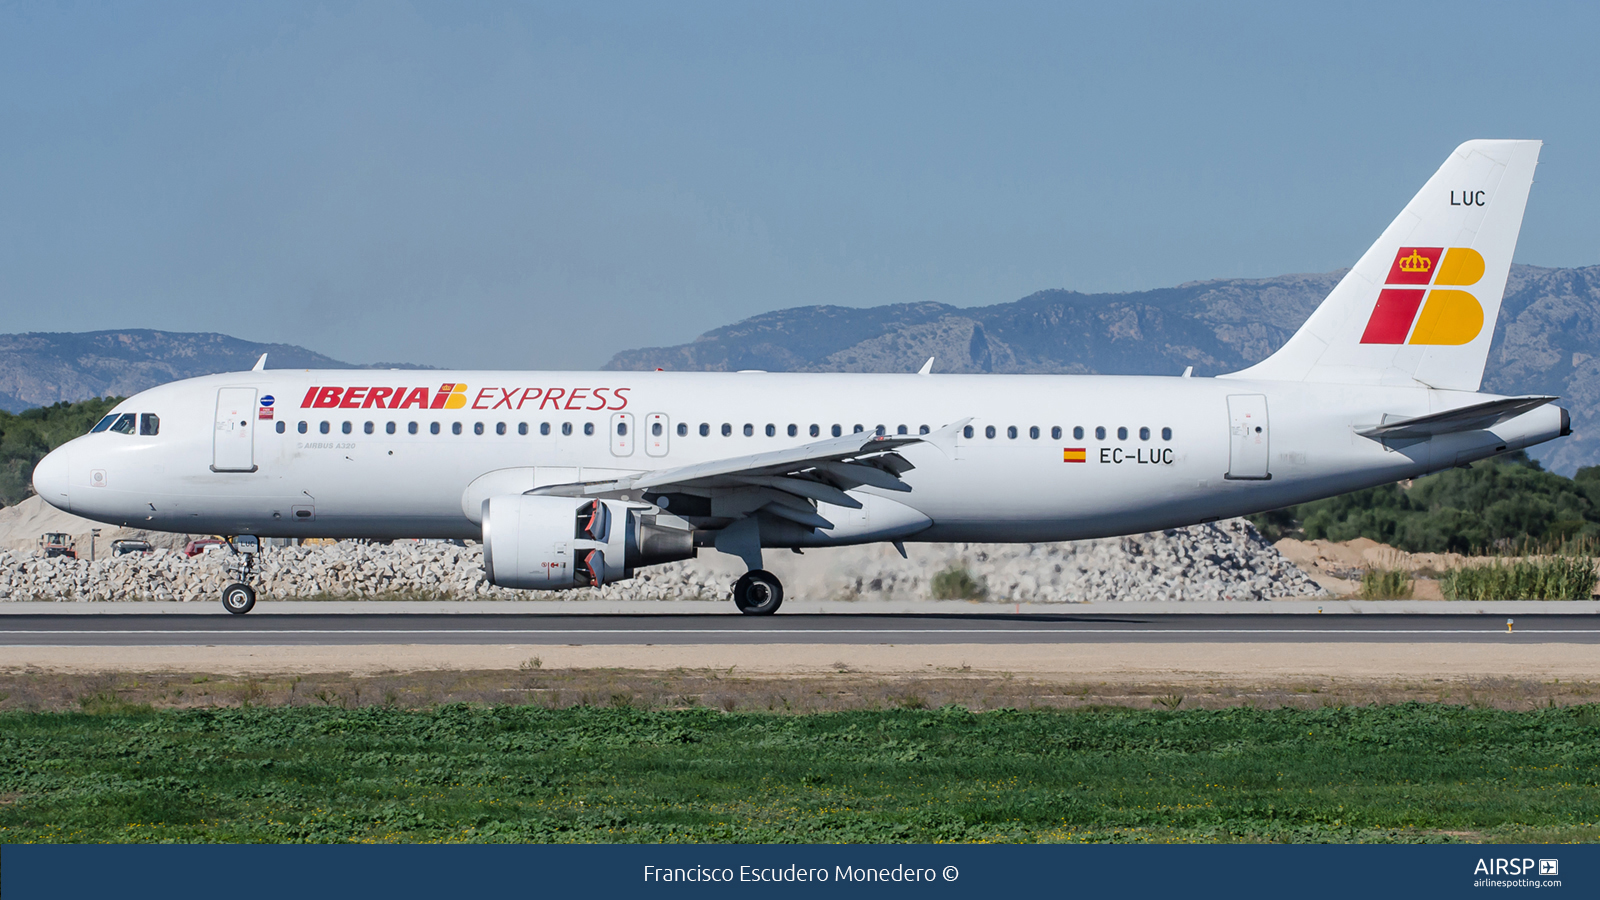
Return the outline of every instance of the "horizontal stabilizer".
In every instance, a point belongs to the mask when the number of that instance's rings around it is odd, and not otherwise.
[[[1432,414],[1402,419],[1357,432],[1361,436],[1376,439],[1423,439],[1438,435],[1488,428],[1558,399],[1556,396],[1531,396],[1504,398]]]

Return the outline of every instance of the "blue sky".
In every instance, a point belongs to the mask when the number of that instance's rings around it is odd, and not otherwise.
[[[0,332],[149,327],[298,343],[343,359],[484,367],[595,368],[621,348],[677,343],[749,315],[787,306],[935,301],[966,306],[1006,302],[1043,288],[1125,292],[1203,279],[1332,270],[1352,263],[1459,141],[1477,137],[1533,137],[1547,141],[1516,258],[1550,267],[1600,264],[1600,70],[1591,48],[1600,20],[1595,4],[1408,4],[472,3],[386,3],[0,3]]]

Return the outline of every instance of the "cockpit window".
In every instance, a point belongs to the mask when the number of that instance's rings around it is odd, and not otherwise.
[[[117,420],[119,414],[113,413],[106,416],[101,420],[91,429],[90,433],[97,433],[102,432],[110,428],[113,422]]]
[[[131,413],[124,413],[111,425],[109,430],[113,432],[132,435],[135,431],[135,415]]]
[[[155,414],[146,413],[139,416],[140,428],[139,435],[150,436],[157,435],[159,431],[159,417]]]

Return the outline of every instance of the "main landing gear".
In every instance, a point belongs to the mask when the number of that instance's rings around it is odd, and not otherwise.
[[[734,602],[741,612],[747,615],[769,615],[775,613],[781,605],[783,597],[783,588],[778,578],[768,571],[753,568],[742,576],[734,583],[732,591]]]
[[[249,583],[254,571],[254,565],[260,544],[254,536],[239,536],[228,541],[233,557],[237,562],[235,569],[238,580],[227,585],[223,590],[221,596],[223,606],[231,614],[242,615],[251,611],[256,601],[256,593]]]

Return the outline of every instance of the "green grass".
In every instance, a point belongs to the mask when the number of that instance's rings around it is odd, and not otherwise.
[[[1409,572],[1400,570],[1378,569],[1369,569],[1363,573],[1358,593],[1361,598],[1367,600],[1385,600],[1408,599],[1414,595],[1414,580]]]
[[[934,599],[943,600],[984,600],[987,596],[987,586],[981,581],[974,578],[966,568],[959,566],[953,566],[934,575],[930,584],[931,592]]]
[[[1511,561],[1495,561],[1485,565],[1456,568],[1447,572],[1441,580],[1441,589],[1446,599],[1478,601],[1501,600],[1589,600],[1596,584],[1595,562],[1590,557],[1557,557]]]
[[[386,708],[247,708],[159,712],[100,703],[100,713],[11,713],[0,715],[0,841],[568,841],[591,842],[1299,841],[1600,840],[1600,705],[1515,712],[1420,704],[1360,708],[970,713],[957,707],[794,716],[689,710],[451,706],[423,712]]]

